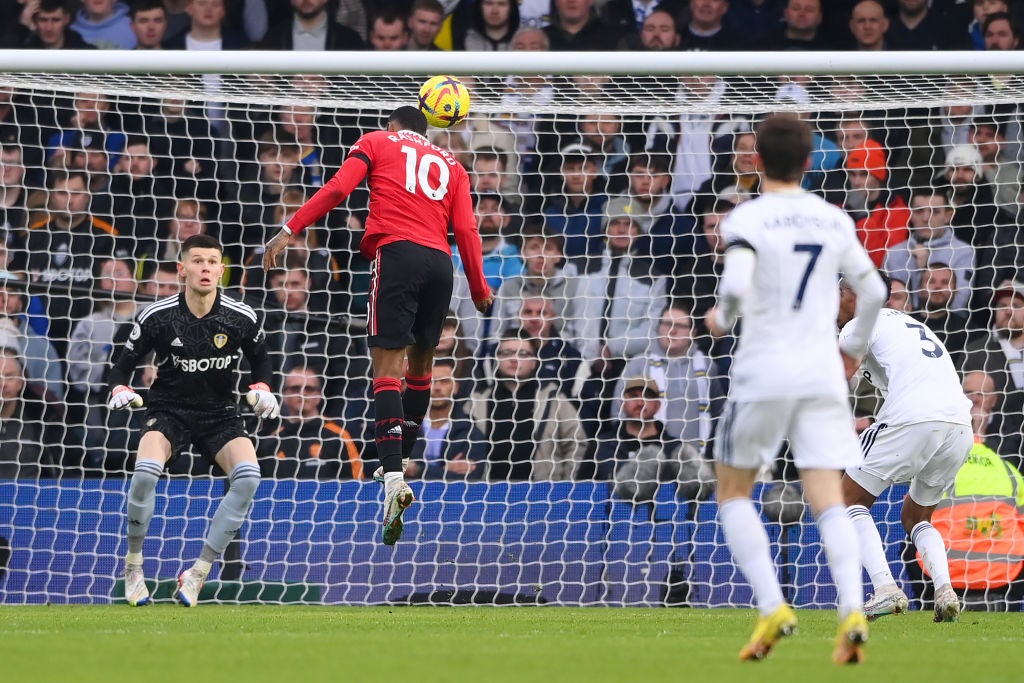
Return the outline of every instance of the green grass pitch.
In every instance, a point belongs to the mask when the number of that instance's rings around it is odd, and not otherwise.
[[[1024,614],[966,613],[959,624],[932,624],[930,613],[917,613],[875,621],[863,665],[839,667],[829,661],[835,629],[834,612],[799,610],[800,634],[781,642],[765,662],[741,663],[735,659],[756,619],[753,610],[653,609],[524,607],[372,607],[226,606],[203,604],[192,610],[164,603],[138,609],[121,606],[10,606],[0,608],[0,678],[11,683],[142,681],[231,681],[235,683],[338,681],[380,681],[412,683],[568,682],[767,681],[828,683],[896,680],[961,683],[1019,681],[1024,647]]]

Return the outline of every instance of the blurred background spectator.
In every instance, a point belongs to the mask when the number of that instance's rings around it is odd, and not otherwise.
[[[364,471],[360,445],[342,422],[325,417],[321,373],[308,367],[296,366],[286,373],[282,386],[280,426],[267,430],[260,438],[258,452],[261,470],[264,477],[273,478],[323,479],[363,479]]]

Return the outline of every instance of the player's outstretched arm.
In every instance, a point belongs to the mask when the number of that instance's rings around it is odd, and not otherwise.
[[[482,246],[470,195],[467,175],[460,173],[451,189],[453,198],[451,213],[452,227],[465,273],[468,281],[473,302],[478,311],[486,315],[495,300],[483,272]]]
[[[353,145],[353,153],[349,156],[335,175],[307,201],[270,241],[266,244],[263,259],[264,270],[268,271],[276,267],[280,256],[286,248],[291,235],[299,233],[307,227],[320,219],[344,200],[367,174],[369,159],[364,153],[354,153],[362,140]]]
[[[265,246],[263,257],[263,265],[265,272],[277,267],[280,257],[287,248],[292,232],[284,226],[274,237],[269,240]]]
[[[474,300],[474,305],[479,312],[486,315],[495,301],[494,294],[489,292],[486,297],[480,300]]]

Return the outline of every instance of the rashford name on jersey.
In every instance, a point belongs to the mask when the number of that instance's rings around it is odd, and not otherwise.
[[[424,140],[422,136],[417,133],[410,131],[400,131],[396,133],[388,133],[387,138],[391,141],[397,143],[405,141],[415,143],[423,147],[439,153],[449,166],[455,166],[459,164],[451,152],[433,143]],[[358,149],[358,143],[351,148],[354,150]]]

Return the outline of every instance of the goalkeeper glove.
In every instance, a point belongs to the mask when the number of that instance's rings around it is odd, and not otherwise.
[[[143,398],[126,385],[118,385],[113,388],[107,405],[109,410],[118,410],[130,407],[139,408],[143,406]]]
[[[250,391],[246,395],[247,400],[256,415],[261,418],[277,418],[280,412],[280,408],[277,400],[270,390],[267,384],[260,382],[249,386]]]

